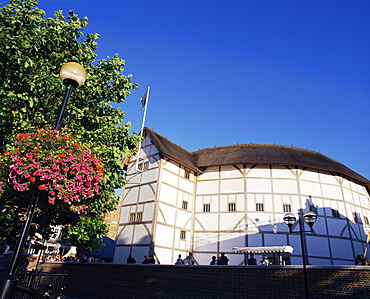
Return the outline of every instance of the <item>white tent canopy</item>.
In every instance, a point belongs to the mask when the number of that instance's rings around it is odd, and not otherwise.
[[[294,249],[291,246],[287,245],[283,245],[285,246],[280,246],[260,247],[233,247],[233,252],[238,253],[246,253],[244,252],[251,253],[262,253],[277,252],[281,252],[292,253]]]

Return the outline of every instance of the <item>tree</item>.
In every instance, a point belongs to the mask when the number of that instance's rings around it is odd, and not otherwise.
[[[88,248],[94,248],[94,240],[99,239],[107,232],[107,227],[102,218],[103,214],[115,209],[118,200],[115,194],[115,189],[122,188],[125,183],[125,170],[122,160],[135,155],[136,143],[141,139],[135,134],[130,134],[131,123],[123,124],[124,112],[110,104],[123,102],[132,89],[136,89],[138,85],[131,80],[131,75],[123,75],[125,62],[116,53],[113,57],[97,60],[97,44],[98,34],[83,34],[81,30],[87,26],[87,18],[79,18],[73,11],[69,11],[69,16],[65,18],[62,11],[56,11],[53,18],[45,18],[45,12],[37,7],[37,0],[25,0],[21,1],[11,0],[9,5],[0,8],[0,32],[2,37],[0,41],[0,153],[4,153],[19,128],[26,129],[31,127],[42,128],[53,126],[64,91],[64,86],[58,78],[60,67],[67,62],[72,61],[83,65],[87,73],[87,80],[84,86],[73,91],[63,125],[62,130],[86,142],[93,153],[103,161],[104,179],[100,186],[100,193],[94,196],[85,210],[79,214],[62,208],[47,211],[38,209],[33,221],[41,234],[47,239],[50,225],[65,224],[68,238]],[[29,197],[29,192],[19,192],[11,188],[4,188],[0,201],[0,242],[5,243],[15,237]]]

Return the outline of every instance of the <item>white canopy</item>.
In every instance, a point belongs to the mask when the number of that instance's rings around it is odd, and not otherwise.
[[[258,253],[277,252],[281,252],[292,253],[294,248],[288,245],[283,245],[285,246],[280,246],[260,247],[233,247],[233,252],[238,253],[242,253],[246,252],[251,253]]]

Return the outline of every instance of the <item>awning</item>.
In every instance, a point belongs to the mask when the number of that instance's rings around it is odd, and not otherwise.
[[[260,253],[277,252],[281,252],[292,253],[294,248],[288,245],[283,245],[285,246],[280,246],[260,247],[235,247],[231,250],[236,253],[246,253],[244,252],[251,253]]]

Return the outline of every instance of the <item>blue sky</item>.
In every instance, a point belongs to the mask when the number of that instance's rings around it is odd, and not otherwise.
[[[118,53],[126,62],[125,74],[133,74],[133,81],[141,85],[120,106],[126,113],[126,121],[130,121],[135,132],[140,131],[142,116],[139,99],[145,93],[147,86],[151,86],[146,125],[189,151],[215,146],[242,143],[282,144],[318,151],[344,164],[370,180],[370,117],[370,1],[330,1],[278,1],[232,1],[199,1],[89,0],[41,0],[38,5],[49,14],[61,8],[66,16],[71,8],[81,17],[87,16],[90,22],[84,33],[99,33],[97,54],[102,58]]]

